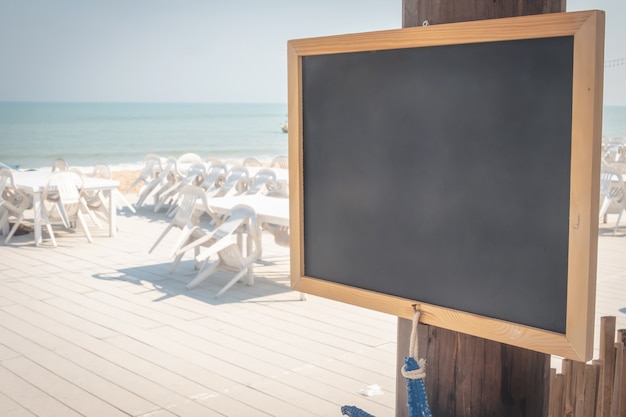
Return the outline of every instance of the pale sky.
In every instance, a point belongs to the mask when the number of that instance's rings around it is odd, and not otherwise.
[[[626,58],[626,1],[622,0],[567,0],[567,10],[570,11],[595,9],[606,11],[605,54],[605,62],[619,59]],[[626,105],[626,60],[624,60],[624,64],[619,66],[605,68],[604,81],[604,105]]]
[[[0,101],[227,102],[287,102],[287,83],[286,42],[291,39],[400,28],[402,19],[402,0],[145,0],[0,0]],[[626,57],[626,0],[567,0],[568,10],[601,9],[607,12],[606,60]],[[605,75],[605,104],[626,104],[626,66],[607,68]]]

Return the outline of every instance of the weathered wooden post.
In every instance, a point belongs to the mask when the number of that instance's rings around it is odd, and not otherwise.
[[[432,326],[420,325],[420,356],[427,360],[425,383],[433,416],[439,417],[495,417],[518,416],[539,417],[548,415],[548,403],[550,364],[550,355],[507,345]],[[466,0],[462,1],[444,0],[403,0],[403,27],[417,26],[558,12],[565,12],[566,0]],[[409,339],[412,324],[410,320],[398,318],[398,371],[409,349]],[[406,390],[405,379],[397,372],[396,417],[407,416]]]

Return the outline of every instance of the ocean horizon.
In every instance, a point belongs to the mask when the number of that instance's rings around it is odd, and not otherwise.
[[[98,163],[106,163],[115,170],[140,169],[147,154],[156,154],[164,158],[171,156],[177,157],[187,153],[196,153],[203,158],[216,157],[225,160],[240,160],[251,156],[265,161],[279,155],[287,155],[288,147],[287,135],[279,128],[287,116],[287,103],[113,103],[95,102],[81,103],[59,102],[0,102],[0,162],[21,169],[37,169],[50,166],[54,159],[63,158],[72,166],[88,167]],[[605,139],[626,138],[626,106],[603,106],[603,135]]]
[[[153,153],[165,158],[171,156],[177,157],[186,153],[196,153],[203,158],[216,157],[225,160],[255,157],[263,160],[287,153],[287,136],[279,127],[286,120],[287,103],[120,103],[0,102],[0,162],[21,169],[36,169],[50,166],[54,159],[63,158],[72,166],[87,167],[97,163],[107,163],[114,169],[130,169],[142,167],[145,155]]]

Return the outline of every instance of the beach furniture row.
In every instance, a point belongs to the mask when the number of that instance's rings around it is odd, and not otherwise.
[[[153,199],[152,212],[160,212],[163,207],[168,223],[148,251],[153,252],[162,242],[166,236],[174,231],[179,234],[169,252],[173,259],[170,273],[176,269],[185,255],[193,250],[194,265],[198,271],[194,279],[187,284],[188,289],[194,288],[218,270],[227,270],[233,273],[228,283],[216,294],[217,298],[243,277],[248,285],[254,284],[253,263],[262,256],[262,231],[270,232],[278,244],[289,246],[289,221],[288,192],[280,187],[277,177],[287,181],[286,173],[277,174],[276,170],[286,171],[285,168],[268,168],[250,161],[229,167],[220,160],[204,161],[195,160],[182,169],[178,159],[170,157],[160,167],[156,155],[148,155],[144,168],[132,187],[142,183],[138,193],[137,208],[146,206],[148,200]]]
[[[288,194],[288,171],[284,168],[278,168],[264,167],[256,164],[245,166],[245,162],[255,158],[247,158],[243,164],[227,164],[217,159],[203,160],[196,154],[186,154],[178,158],[170,157],[164,159],[155,154],[148,154],[144,161],[144,166],[137,178],[131,183],[126,192],[141,184],[136,207],[143,206],[150,197],[154,200],[154,212],[158,211],[164,207],[168,208],[168,212],[175,208],[180,191],[185,185],[196,185],[204,189],[208,197],[218,197],[245,192],[249,194],[279,189]]]

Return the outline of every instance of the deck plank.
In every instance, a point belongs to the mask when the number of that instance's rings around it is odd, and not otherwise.
[[[108,403],[92,393],[79,386],[86,381],[80,376],[71,383],[42,366],[24,357],[3,361],[2,367],[23,379],[33,386],[44,392],[80,415],[93,416],[128,417],[128,414],[122,411],[118,408]],[[46,411],[51,415],[57,415]]]
[[[16,414],[25,410],[36,416],[51,416],[80,417],[81,414],[70,408],[54,397],[39,389],[5,367],[4,362],[0,368],[0,392],[20,406],[20,409],[12,411]]]
[[[34,417],[35,415],[29,411],[22,407],[10,398],[4,394],[0,393],[0,415],[4,417]]]

